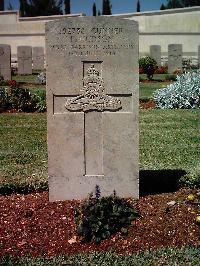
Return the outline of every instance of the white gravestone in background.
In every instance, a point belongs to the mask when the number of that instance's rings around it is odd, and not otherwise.
[[[23,75],[32,74],[32,47],[30,46],[18,46],[17,49],[18,68],[18,74]]]
[[[169,45],[168,46],[168,73],[172,73],[177,70],[181,70],[182,72],[182,45],[180,44],[171,44]]]
[[[0,44],[0,75],[3,76],[4,80],[11,80],[11,49],[10,45],[2,44]]]
[[[33,47],[32,51],[33,63],[33,69],[36,70],[43,70],[44,68],[44,48],[42,47]]]
[[[98,185],[101,191],[101,195],[110,195],[115,190],[118,196],[138,198],[139,194],[138,176],[139,172],[138,165],[138,26],[137,22],[105,17],[81,17],[79,18],[68,18],[46,23],[46,52],[47,74],[48,156],[49,191],[50,200],[83,199]]]
[[[154,59],[157,63],[157,66],[160,67],[161,65],[161,46],[159,45],[151,45],[150,48],[150,57]]]

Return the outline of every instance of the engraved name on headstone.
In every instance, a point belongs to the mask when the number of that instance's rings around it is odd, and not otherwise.
[[[127,197],[131,196],[138,198],[139,194],[138,175],[139,171],[138,166],[138,26],[137,22],[120,19],[104,17],[83,17],[79,18],[69,18],[46,23],[46,44],[47,78],[48,156],[49,191],[50,201],[87,198],[88,193],[94,191],[95,186],[99,185],[102,195],[110,195],[115,190],[119,196]]]
[[[169,45],[168,46],[168,71],[169,73],[173,73],[177,69],[182,71],[182,45],[180,44],[171,44]]]
[[[30,46],[18,46],[17,49],[18,68],[18,74],[24,75],[28,74],[32,74],[32,47]]]
[[[33,47],[32,53],[33,57],[33,69],[36,70],[43,70],[44,68],[44,48],[42,47]]]
[[[157,67],[158,65],[160,68],[161,64],[161,46],[159,45],[151,45],[150,48],[150,57],[154,59],[157,63]]]
[[[2,44],[0,44],[0,75],[3,76],[4,80],[11,80],[11,49],[10,45]]]

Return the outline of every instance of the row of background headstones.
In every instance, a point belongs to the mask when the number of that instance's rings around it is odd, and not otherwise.
[[[17,51],[18,74],[23,75],[32,74],[32,70],[44,70],[44,48],[42,47],[21,46],[18,46]],[[183,58],[182,45],[180,44],[170,44],[168,47],[168,73],[173,73],[174,70],[178,69],[182,70],[183,66],[182,65],[182,56]],[[10,45],[0,44],[0,73],[6,81],[11,79],[11,49]],[[149,53],[150,53],[150,57],[154,58],[156,61],[158,66],[161,66],[161,45],[151,45]],[[200,46],[198,46],[198,66],[200,66]]]
[[[175,70],[180,69],[182,72],[183,68],[183,56],[182,45],[180,44],[169,44],[168,47],[168,56],[167,58],[161,57],[161,46],[159,45],[152,45],[151,44],[149,53],[151,58],[156,59],[154,60],[158,63],[157,64],[159,68],[161,65],[168,65],[168,73],[173,73]],[[200,46],[198,46],[198,56],[196,64],[193,65],[196,65],[198,67],[200,67]],[[194,60],[194,59],[189,63],[193,64]]]
[[[17,49],[18,75],[25,75],[32,74],[32,70],[43,70],[44,68],[44,48],[42,47],[21,46],[20,46],[18,46]],[[2,75],[5,80],[10,80],[11,78],[11,46],[9,45],[4,44],[0,44],[0,75]]]

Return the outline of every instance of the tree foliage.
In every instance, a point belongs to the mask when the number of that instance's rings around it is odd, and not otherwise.
[[[0,11],[4,11],[4,0],[0,0]]]
[[[137,12],[140,12],[140,1],[138,0],[137,3]]]
[[[161,8],[160,6],[160,10],[165,10],[166,8],[164,4],[162,2]]]
[[[162,10],[167,9],[180,8],[189,7],[196,6],[200,6],[200,1],[198,0],[168,0],[166,4],[162,4],[160,8]]]
[[[111,6],[110,0],[103,0],[103,1],[102,15],[111,15],[112,13],[111,8],[112,10],[112,4]]]
[[[93,4],[93,16],[97,16],[97,11],[95,1]]]
[[[20,2],[20,15],[24,17],[45,16],[54,15],[62,15],[62,0],[19,0]]]
[[[65,14],[71,14],[71,7],[70,0],[64,0],[64,6]]]

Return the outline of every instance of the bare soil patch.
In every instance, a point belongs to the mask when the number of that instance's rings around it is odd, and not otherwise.
[[[138,201],[128,200],[138,211],[141,216],[135,220],[130,228],[127,236],[118,233],[110,238],[101,242],[100,244],[86,243],[76,232],[76,228],[73,215],[75,207],[79,206],[82,201],[48,202],[48,192],[33,193],[25,195],[17,194],[13,194],[9,196],[0,196],[0,210],[1,214],[0,221],[1,234],[0,239],[1,243],[0,248],[0,252],[1,256],[11,254],[15,256],[22,256],[26,255],[37,256],[50,256],[62,254],[71,254],[95,251],[105,251],[109,250],[117,252],[119,254],[130,254],[137,251],[143,251],[149,249],[155,249],[163,247],[174,246],[180,247],[185,245],[200,246],[200,227],[194,221],[198,211],[198,205],[186,201],[188,194],[198,192],[190,189],[183,189],[173,193],[166,193],[141,197]],[[169,205],[169,201],[175,201],[175,205]]]

